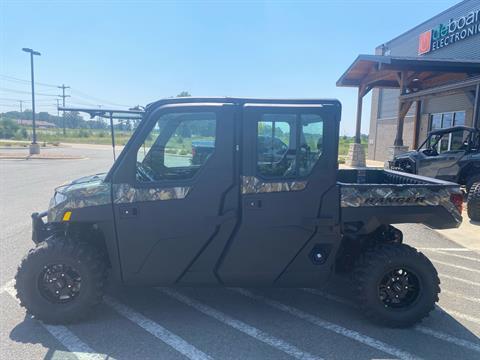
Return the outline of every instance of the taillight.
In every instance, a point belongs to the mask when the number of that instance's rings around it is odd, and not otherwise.
[[[456,194],[451,194],[450,199],[452,203],[453,203],[460,213],[462,213],[463,205],[463,195],[460,193],[454,193]]]
[[[192,154],[192,157],[195,157],[196,153],[196,149],[192,147],[192,152],[191,150]]]

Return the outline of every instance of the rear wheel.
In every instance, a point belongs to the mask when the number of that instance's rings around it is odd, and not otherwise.
[[[366,251],[357,263],[355,267],[353,279],[359,304],[363,312],[371,319],[377,323],[391,327],[407,327],[415,324],[425,317],[433,310],[440,291],[438,274],[430,261],[421,253],[409,246],[402,244],[382,244]]]
[[[87,244],[74,242],[70,240],[59,238],[51,238],[40,243],[25,256],[20,265],[17,272],[15,285],[20,302],[34,317],[47,323],[69,323],[84,317],[92,307],[101,301],[106,280],[106,268],[99,251]]]
[[[474,175],[469,177],[466,182],[466,187],[467,195],[470,191],[470,190],[475,183],[480,183],[480,174],[476,175]]]
[[[480,221],[480,182],[477,182],[472,185],[468,194],[467,203],[467,212],[470,219],[474,221]]]

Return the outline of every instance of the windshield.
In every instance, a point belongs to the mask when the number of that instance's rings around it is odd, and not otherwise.
[[[435,135],[430,135],[426,140],[419,148],[418,150],[432,150],[437,153],[441,153],[449,151],[464,151],[468,149],[471,142],[471,132],[466,130],[459,129],[451,132]]]

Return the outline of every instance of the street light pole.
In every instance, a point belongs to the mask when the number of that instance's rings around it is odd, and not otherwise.
[[[25,52],[30,53],[31,71],[31,78],[32,100],[32,125],[33,129],[32,142],[30,146],[30,154],[40,154],[40,148],[37,142],[36,134],[35,113],[35,104],[34,81],[34,55],[40,56],[40,53],[29,48],[23,48],[22,50]]]

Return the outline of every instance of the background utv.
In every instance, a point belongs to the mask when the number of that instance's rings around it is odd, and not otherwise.
[[[471,220],[480,221],[480,130],[475,128],[460,126],[436,130],[429,133],[427,138],[419,148],[418,150],[410,151],[397,156],[394,160],[388,163],[391,169],[454,182],[464,186],[467,194],[467,200],[468,214]]]
[[[341,104],[334,100],[280,100],[224,98],[178,98],[159,101],[146,107],[142,121],[108,174],[85,177],[56,189],[47,213],[33,214],[33,237],[36,247],[21,261],[16,278],[16,289],[22,305],[38,319],[51,323],[63,323],[77,320],[102,298],[108,270],[114,280],[126,285],[175,286],[321,286],[336,272],[351,272],[357,302],[369,318],[388,326],[402,327],[414,324],[429,313],[438,299],[439,281],[435,268],[423,254],[402,243],[402,233],[390,224],[401,223],[423,223],[436,228],[458,227],[461,221],[462,198],[458,184],[387,170],[338,170],[338,145]],[[193,158],[191,149],[202,144],[209,144],[207,152]]]

